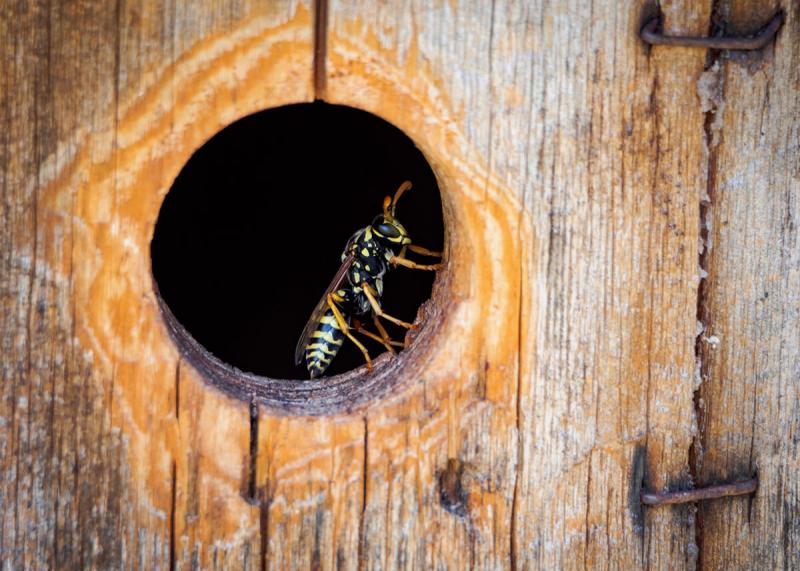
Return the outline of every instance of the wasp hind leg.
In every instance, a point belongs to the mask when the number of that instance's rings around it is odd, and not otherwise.
[[[383,312],[383,311],[375,296],[375,293],[373,289],[369,284],[365,284],[363,290],[367,297],[374,313],[376,319],[381,317],[395,324],[408,329],[417,329],[416,325],[401,320]]]
[[[335,304],[335,300],[339,297],[334,297],[334,294],[329,293],[326,301],[333,312],[339,326],[343,333],[360,349],[364,356],[369,371],[372,371],[372,361],[366,348],[359,340],[354,337],[350,331],[350,328],[340,310]],[[337,300],[341,301],[341,297]]]
[[[406,344],[404,343],[395,341],[391,339],[388,333],[380,321],[377,314],[373,313],[373,321],[381,336],[383,337],[384,341],[396,346],[405,348]]]
[[[391,340],[387,333],[385,336],[380,336],[364,328],[360,323],[356,322],[351,327],[357,332],[384,345],[384,346],[392,355],[397,354],[393,346],[401,347],[405,344]],[[385,329],[380,334],[384,335]],[[379,326],[379,332],[381,329]]]

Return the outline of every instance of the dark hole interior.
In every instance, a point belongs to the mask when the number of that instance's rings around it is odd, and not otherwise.
[[[223,361],[245,371],[275,378],[308,378],[304,367],[293,364],[294,349],[303,327],[340,264],[340,256],[349,237],[381,211],[383,197],[394,192],[403,180],[411,180],[414,186],[400,201],[396,212],[415,243],[439,251],[444,243],[440,195],[432,170],[413,142],[396,127],[371,114],[355,109],[316,102],[278,108],[251,115],[223,129],[194,154],[178,176],[162,205],[151,246],[152,270],[162,297],[178,320],[198,342]],[[387,273],[382,306],[386,312],[412,322],[420,305],[431,296],[434,273],[400,268]],[[364,364],[362,354],[347,340],[325,375],[341,373]],[[384,351],[383,345],[362,338],[373,358]],[[394,339],[403,340],[404,330],[386,324]]]

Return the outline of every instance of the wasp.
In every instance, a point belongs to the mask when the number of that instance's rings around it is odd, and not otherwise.
[[[339,351],[346,337],[363,353],[368,370],[372,370],[372,361],[366,347],[352,333],[359,333],[380,343],[394,355],[396,347],[404,347],[403,343],[392,340],[380,320],[385,320],[406,329],[414,329],[416,325],[401,320],[384,312],[380,302],[384,287],[383,279],[386,272],[399,266],[419,270],[434,271],[441,268],[441,264],[419,264],[405,257],[408,251],[431,257],[441,257],[441,253],[432,251],[414,244],[405,228],[394,215],[399,198],[412,186],[411,181],[404,181],[392,197],[386,196],[383,203],[383,211],[367,226],[356,231],[348,241],[341,258],[342,264],[311,315],[299,339],[295,352],[295,361],[298,366],[304,361],[311,378],[321,376]],[[370,315],[377,331],[373,332],[364,327],[361,320]]]

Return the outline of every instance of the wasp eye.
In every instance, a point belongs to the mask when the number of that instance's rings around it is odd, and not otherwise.
[[[381,235],[387,238],[396,238],[401,235],[399,229],[395,226],[388,223],[383,222],[374,226],[374,229]]]

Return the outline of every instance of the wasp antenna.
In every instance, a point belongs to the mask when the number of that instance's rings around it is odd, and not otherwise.
[[[386,196],[384,199],[383,206],[383,212],[385,217],[389,218],[393,215],[390,214],[390,207],[392,203],[392,200],[390,196]],[[393,212],[393,207],[392,210]]]
[[[408,190],[412,187],[412,183],[409,181],[404,181],[400,186],[396,192],[393,200],[391,206],[391,214],[394,215],[397,203],[404,192]]]

